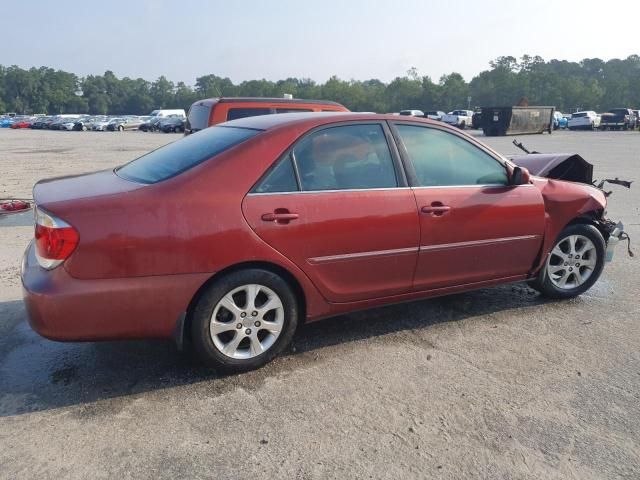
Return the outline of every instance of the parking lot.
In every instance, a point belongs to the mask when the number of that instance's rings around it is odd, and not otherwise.
[[[61,344],[38,337],[26,324],[19,279],[20,258],[33,233],[29,214],[0,220],[0,478],[413,478],[545,478],[640,478],[640,322],[638,258],[629,258],[622,244],[598,283],[585,295],[569,302],[546,301],[524,285],[510,285],[341,316],[300,328],[289,351],[259,371],[219,378],[165,341]],[[179,137],[167,134],[62,132],[0,129],[0,197],[29,198],[33,183],[42,178],[113,167]],[[636,132],[563,132],[518,137],[530,150],[578,153],[594,165],[594,177],[640,180],[640,134]],[[628,190],[613,185],[607,216],[624,222],[635,246],[640,238],[640,183]],[[513,136],[484,139],[501,153],[520,153],[511,143]]]

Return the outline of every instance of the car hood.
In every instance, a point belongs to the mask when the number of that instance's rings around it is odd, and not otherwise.
[[[555,154],[528,154],[507,156],[507,158],[517,165],[526,168],[532,175],[562,180],[571,181],[589,184],[593,184],[593,165],[586,161],[579,154],[571,154],[557,153]]]

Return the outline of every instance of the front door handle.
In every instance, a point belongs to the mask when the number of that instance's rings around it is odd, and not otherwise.
[[[291,221],[299,218],[299,215],[296,213],[292,213],[285,209],[276,209],[275,211],[270,213],[266,213],[261,216],[261,219],[266,222],[274,222],[278,224],[287,224]]]
[[[429,214],[432,216],[438,216],[436,217],[442,216],[448,213],[451,209],[451,207],[445,205],[440,202],[432,202],[431,205],[421,207],[422,213]]]

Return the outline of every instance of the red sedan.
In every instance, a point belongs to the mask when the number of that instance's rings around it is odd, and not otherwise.
[[[29,128],[33,121],[32,119],[23,119],[25,120],[20,120],[13,123],[10,127],[12,129],[22,129]]]
[[[602,217],[607,203],[603,192],[587,184],[536,177],[461,131],[426,119],[370,114],[298,113],[246,118],[214,126],[156,150],[114,170],[39,182],[35,187],[36,218],[35,239],[26,251],[21,272],[30,325],[44,337],[66,341],[190,336],[201,359],[220,370],[241,371],[264,365],[288,345],[298,323],[376,306],[436,296],[510,282],[527,281],[546,296],[570,298],[587,291],[601,275],[607,254],[621,233]]]

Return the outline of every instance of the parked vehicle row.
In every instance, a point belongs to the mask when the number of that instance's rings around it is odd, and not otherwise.
[[[565,129],[574,130],[632,130],[640,126],[640,110],[635,110],[628,108],[613,108],[601,114],[591,110],[579,111],[571,114],[567,114],[554,110],[551,125],[551,130]],[[424,111],[415,109],[404,109],[395,115],[421,117],[444,122],[462,129],[469,128],[477,129],[482,128],[482,109],[474,111],[459,109],[447,113],[437,110]]]
[[[117,116],[95,115],[76,115],[70,114],[45,116],[47,115],[0,117],[0,126],[5,128],[20,129],[24,128],[75,131],[119,131],[132,130],[174,132],[184,132],[186,120],[186,115],[183,109],[173,110],[154,110],[148,116],[126,115]],[[147,128],[150,123],[153,123],[153,128]]]

